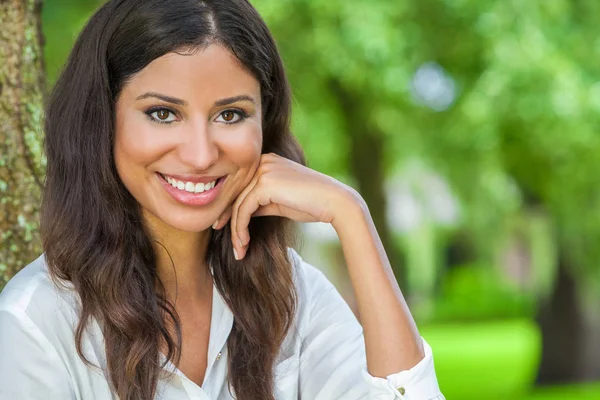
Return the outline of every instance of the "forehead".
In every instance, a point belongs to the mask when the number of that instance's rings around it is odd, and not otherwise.
[[[260,85],[257,80],[230,51],[219,45],[213,44],[203,49],[192,52],[169,53],[154,60],[143,69],[132,77],[123,89],[122,95],[126,97],[135,96],[148,91],[159,92],[184,99],[190,103],[211,103],[216,99],[236,96],[242,94],[252,95],[260,102]]]

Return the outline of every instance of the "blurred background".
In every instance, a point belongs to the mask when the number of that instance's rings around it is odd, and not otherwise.
[[[600,399],[600,176],[600,138],[598,131],[600,104],[600,3],[596,0],[253,0],[278,42],[294,92],[293,129],[306,151],[310,167],[333,176],[358,189],[368,203],[402,289],[424,336],[433,347],[439,383],[447,399],[547,399]],[[51,87],[80,29],[102,1],[84,0],[45,0],[42,13],[47,87]],[[328,225],[306,224],[300,252],[307,261],[323,270],[353,306],[352,289],[345,273],[343,256],[335,233]]]

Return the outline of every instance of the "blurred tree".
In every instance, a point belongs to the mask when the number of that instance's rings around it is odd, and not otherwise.
[[[0,195],[0,282],[0,289],[18,270],[38,256],[41,250],[37,228],[38,227],[40,196],[43,178],[43,163],[41,147],[42,94],[45,83],[42,52],[41,15],[42,0],[6,0],[0,2],[0,122]]]
[[[539,384],[600,378],[600,325],[593,306],[598,300],[600,245],[600,191],[596,176],[600,166],[600,138],[596,131],[600,101],[599,67],[600,43],[595,37],[600,15],[600,3],[593,0],[529,2],[513,1],[437,0],[403,1],[374,0],[367,2],[356,0],[255,0],[257,6],[274,31],[288,69],[297,102],[295,129],[317,169],[353,177],[376,217],[384,239],[390,237],[383,219],[385,208],[381,180],[411,156],[426,159],[450,181],[462,200],[464,215],[461,229],[469,232],[480,262],[492,265],[512,215],[545,214],[554,228],[557,273],[551,292],[541,294],[538,320],[543,334],[543,354],[538,379]]]
[[[388,147],[390,135],[398,134],[387,129],[387,110],[390,118],[400,117],[392,105],[403,98],[395,91],[400,87],[393,81],[397,72],[401,77],[406,71],[400,64],[401,52],[395,53],[393,47],[402,45],[402,37],[393,26],[401,20],[403,7],[396,2],[376,0],[371,2],[302,0],[290,1],[261,0],[253,2],[267,21],[279,43],[296,98],[294,128],[310,158],[312,167],[348,181],[359,191],[367,203],[397,278],[401,283],[406,296],[411,291],[406,281],[406,273],[402,255],[388,223],[385,187],[385,178],[393,164]]]
[[[430,117],[439,129],[422,130],[433,139],[429,146],[438,165],[446,171],[472,211],[471,218],[476,219],[478,210],[488,217],[476,223],[482,238],[493,243],[505,223],[498,219],[516,210],[521,213],[542,212],[550,218],[554,227],[557,274],[551,292],[541,298],[538,319],[542,333],[542,360],[538,375],[538,383],[572,382],[600,378],[600,347],[597,343],[600,327],[593,305],[600,299],[598,295],[600,220],[597,211],[600,201],[596,171],[600,166],[600,139],[597,133],[600,70],[597,65],[598,47],[589,48],[598,19],[599,4],[593,1],[572,2],[556,0],[549,2],[456,2],[430,1],[418,3],[423,7],[420,19],[429,21],[433,35],[423,46],[430,48],[445,40],[435,26],[456,26],[457,19],[472,18],[469,24],[459,27],[467,42],[481,43],[480,52],[464,53],[464,57],[481,60],[478,70],[465,69],[452,52],[460,43],[446,43],[432,52],[436,60],[446,67],[461,87],[462,95],[453,108],[443,115]],[[513,209],[499,207],[504,196]],[[478,193],[493,194],[489,202]]]

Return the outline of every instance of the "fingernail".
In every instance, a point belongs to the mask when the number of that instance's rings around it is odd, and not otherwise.
[[[214,222],[212,226],[212,228],[216,230],[216,226],[218,225],[219,220],[218,220]]]
[[[238,239],[239,246],[240,246],[241,248],[245,246],[243,244],[241,240],[242,239]]]
[[[234,257],[236,260],[239,260],[239,257],[237,252],[235,248],[233,249]]]

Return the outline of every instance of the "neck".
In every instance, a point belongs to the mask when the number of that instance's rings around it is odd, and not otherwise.
[[[157,272],[165,290],[167,299],[178,308],[184,308],[188,305],[202,303],[212,297],[212,276],[206,260],[206,255],[211,233],[210,229],[200,232],[186,232],[177,230],[167,226],[163,223],[146,217],[149,228],[157,261]]]

